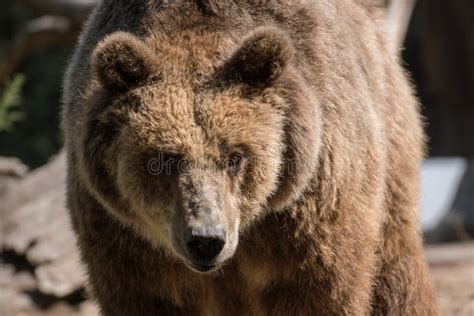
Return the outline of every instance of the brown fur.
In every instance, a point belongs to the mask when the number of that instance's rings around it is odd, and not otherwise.
[[[105,315],[432,315],[438,314],[423,255],[417,220],[418,174],[424,143],[417,103],[396,57],[389,53],[374,9],[361,4],[367,1],[238,1],[168,1],[166,5],[151,0],[117,1],[105,0],[98,6],[85,28],[65,80],[63,122],[69,159],[68,202],[81,253],[88,270],[93,295]],[[198,273],[191,268],[181,240],[184,227],[201,224],[206,219],[223,224],[228,239],[212,273]],[[185,167],[158,175],[150,174],[149,163],[160,154],[185,162]],[[227,163],[235,154],[242,157],[237,166]]]

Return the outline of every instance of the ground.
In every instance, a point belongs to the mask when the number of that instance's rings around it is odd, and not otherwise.
[[[437,291],[441,315],[450,316],[470,316],[474,315],[474,243],[470,243],[435,246],[431,246],[427,247],[426,252],[430,265],[430,269],[433,282]]]

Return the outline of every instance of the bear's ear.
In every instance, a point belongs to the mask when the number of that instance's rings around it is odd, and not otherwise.
[[[157,64],[152,51],[140,40],[135,36],[129,33],[123,32],[117,32],[108,36],[97,45],[92,55],[92,68],[94,73],[101,84],[107,87],[114,89],[122,90],[136,86],[145,81],[157,72]]]
[[[225,77],[233,81],[240,81],[249,84],[262,84],[269,83],[279,77],[286,67],[292,60],[294,53],[293,47],[287,35],[277,29],[271,28],[261,28],[251,33],[243,42],[233,55],[225,67]]]

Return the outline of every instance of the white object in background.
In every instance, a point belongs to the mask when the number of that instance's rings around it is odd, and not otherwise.
[[[421,223],[423,231],[426,231],[435,228],[443,218],[450,210],[459,188],[460,183],[467,168],[467,162],[461,158],[432,158],[427,160],[423,163],[421,177]]]

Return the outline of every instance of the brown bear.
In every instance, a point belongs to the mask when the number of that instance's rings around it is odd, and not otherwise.
[[[65,78],[63,123],[68,157],[68,205],[84,263],[88,272],[92,297],[97,300],[104,315],[438,315],[422,251],[422,243],[417,225],[418,173],[424,150],[424,139],[416,99],[396,56],[389,52],[377,11],[360,0],[237,1],[205,0],[104,0],[98,5],[87,24]]]

